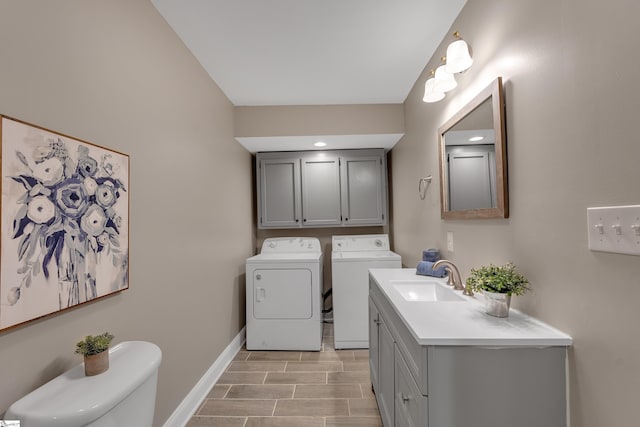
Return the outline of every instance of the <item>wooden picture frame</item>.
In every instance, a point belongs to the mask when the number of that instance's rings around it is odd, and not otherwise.
[[[509,218],[506,129],[504,91],[501,77],[497,77],[491,84],[484,89],[459,111],[438,129],[441,213],[441,218],[446,220],[453,219]],[[495,157],[493,164],[491,191],[494,201],[492,206],[453,208],[451,202],[451,177],[449,173],[450,165],[447,156],[447,148],[449,137],[453,130],[476,133],[485,130],[490,130],[492,134]]]
[[[0,116],[1,171],[0,288],[0,331],[128,289],[129,283],[129,155],[5,116]]]

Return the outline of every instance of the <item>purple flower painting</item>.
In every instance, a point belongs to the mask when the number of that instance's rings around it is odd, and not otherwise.
[[[8,328],[128,288],[128,270],[129,156],[6,117],[1,117],[2,161],[1,165],[2,185],[0,248],[0,330]]]

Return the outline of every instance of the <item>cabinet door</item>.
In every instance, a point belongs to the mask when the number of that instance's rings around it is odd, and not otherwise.
[[[296,158],[284,158],[280,159],[259,159],[259,186],[260,228],[270,228],[297,227],[300,223],[300,160]]]
[[[386,181],[383,173],[384,167],[384,152],[379,155],[363,157],[350,156],[341,158],[342,209],[344,225],[386,224]]]
[[[379,357],[378,358],[379,346],[379,333],[380,315],[373,301],[369,297],[369,354],[370,376],[371,382],[374,389],[377,393],[378,387]]]
[[[390,427],[394,426],[395,415],[394,410],[395,376],[395,347],[394,340],[384,321],[384,317],[380,319],[382,320],[379,327],[379,371],[377,397],[381,417],[384,427]]]
[[[303,226],[315,226],[338,225],[342,223],[341,215],[339,162],[337,157],[325,156],[302,159],[302,200]]]
[[[468,149],[447,153],[447,157],[449,172],[449,202],[450,210],[490,209],[496,206],[496,196],[492,182],[495,183],[495,169],[492,174],[490,152],[474,151],[469,151],[478,148],[472,147]]]

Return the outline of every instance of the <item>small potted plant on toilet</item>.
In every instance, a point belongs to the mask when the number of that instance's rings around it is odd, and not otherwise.
[[[467,287],[474,291],[480,292],[484,294],[485,304],[485,310],[487,314],[497,317],[508,317],[511,299],[511,295],[523,295],[529,288],[529,283],[526,277],[518,272],[515,266],[511,262],[501,266],[496,266],[492,264],[475,269],[471,269],[471,273],[466,282]]]
[[[77,343],[75,352],[84,356],[85,376],[93,376],[105,372],[109,367],[109,346],[114,337],[113,335],[108,332],[94,336],[89,335],[85,337],[85,339]]]

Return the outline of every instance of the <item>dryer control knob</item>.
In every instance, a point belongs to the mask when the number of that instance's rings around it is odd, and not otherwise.
[[[274,241],[273,241],[269,243],[269,247],[271,248],[275,248],[277,245],[278,244]]]
[[[378,247],[382,247],[382,241],[380,239],[376,239],[375,242],[375,246]]]

